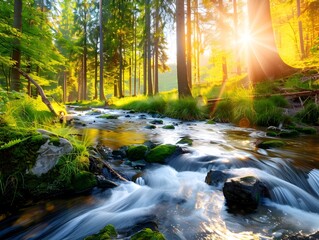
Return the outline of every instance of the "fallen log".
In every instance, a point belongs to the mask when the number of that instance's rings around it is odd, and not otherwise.
[[[28,80],[34,84],[38,91],[41,97],[42,101],[55,116],[59,116],[55,111],[51,103],[46,96],[41,86],[30,76],[19,68],[15,67],[19,73],[23,76]]]

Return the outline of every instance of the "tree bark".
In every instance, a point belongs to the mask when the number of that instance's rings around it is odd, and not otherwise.
[[[305,52],[303,36],[303,30],[302,23],[300,19],[301,11],[300,0],[297,0],[297,10],[298,24],[299,36],[300,50],[301,54],[300,58],[303,59],[305,56]]]
[[[154,47],[154,86],[154,91],[155,95],[159,93],[158,71],[159,49],[159,23],[160,19],[159,12],[159,5],[158,0],[156,0],[155,20],[155,28]]]
[[[20,91],[21,87],[20,74],[18,70],[16,70],[20,68],[21,57],[20,42],[20,37],[18,36],[17,35],[13,42],[13,47],[12,60],[16,62],[15,63],[14,67],[12,68],[11,79],[11,90]],[[14,3],[14,18],[13,27],[17,29],[19,33],[22,29],[22,0],[15,0]]]
[[[248,55],[248,75],[251,82],[255,84],[256,83],[271,80],[289,75],[297,70],[295,69],[283,62],[283,61],[279,55],[275,43],[270,12],[270,4],[269,0],[248,0],[248,12],[250,33],[252,38]]]
[[[187,76],[189,87],[192,88],[192,52],[191,45],[192,43],[191,38],[192,34],[191,21],[191,0],[187,0]]]
[[[187,97],[192,95],[188,84],[187,75],[186,59],[185,52],[185,29],[184,4],[184,0],[176,0],[176,33],[177,55],[177,76],[178,88],[179,98]]]
[[[102,102],[103,99],[106,103],[106,99],[104,93],[104,81],[103,74],[104,66],[103,49],[103,25],[102,27],[103,19],[102,2],[102,0],[99,0],[99,27],[100,43],[100,47],[99,51],[100,51],[99,55],[100,59],[100,86],[99,97]]]
[[[46,96],[41,86],[32,78],[26,73],[20,69],[16,67],[15,67],[17,71],[29,81],[33,84],[34,84],[37,89],[39,94],[40,94],[42,101],[55,116],[58,116],[50,102]]]
[[[146,23],[146,34],[147,50],[146,48],[147,54],[147,72],[148,96],[152,96],[153,95],[152,76],[151,59],[152,61],[151,52],[151,22],[150,17],[151,19],[150,4],[150,0],[147,0],[146,3],[146,17],[145,15]]]

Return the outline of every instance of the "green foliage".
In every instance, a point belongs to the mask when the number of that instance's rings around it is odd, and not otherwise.
[[[84,191],[90,189],[92,189],[97,183],[97,181],[94,174],[91,173],[86,171],[80,171],[73,177],[72,181],[72,185],[75,191],[78,192]]]
[[[143,145],[138,145],[136,146],[130,146],[127,151],[127,155],[130,160],[134,161],[144,159],[146,153],[148,149],[147,146]]]
[[[35,124],[47,124],[53,120],[55,116],[50,112],[40,98],[35,99],[31,98],[26,95],[21,94],[18,99],[9,101],[5,106],[5,115],[3,116],[6,122],[11,125],[16,126],[25,127],[29,127]]]
[[[254,102],[254,108],[256,112],[256,124],[259,126],[277,126],[285,120],[285,116],[283,115],[282,110],[276,107],[272,99],[259,99]]]
[[[318,105],[314,103],[310,103],[305,106],[305,108],[296,114],[296,118],[303,122],[308,124],[312,124],[314,125],[319,124],[319,107]]]
[[[188,121],[193,120],[201,120],[205,118],[207,109],[204,107],[199,105],[195,99],[191,98],[181,98],[183,99],[176,100],[172,100],[168,101],[167,106],[165,111],[165,115],[169,117],[175,118]]]
[[[147,99],[135,100],[132,101],[118,106],[120,108],[128,110],[134,110],[140,112],[154,113],[155,112],[160,113],[164,113],[166,107],[166,103],[164,99],[160,96],[155,96]]]
[[[164,235],[159,232],[151,230],[150,228],[144,228],[143,230],[135,234],[131,237],[131,240],[165,240],[165,239]]]
[[[220,101],[216,103],[215,108],[214,106],[212,110],[213,112],[212,118],[216,120],[216,121],[225,123],[230,122],[232,122],[234,118],[233,108],[233,104],[231,100],[229,99],[225,99],[227,100]]]
[[[165,145],[160,145],[150,150],[150,151],[146,156],[146,161],[153,163],[164,163],[165,159],[172,155],[175,151],[177,146],[169,144],[163,144]]]
[[[270,99],[270,101],[272,101],[276,107],[280,107],[285,108],[289,106],[288,100],[285,97],[281,96],[272,96],[268,99]]]

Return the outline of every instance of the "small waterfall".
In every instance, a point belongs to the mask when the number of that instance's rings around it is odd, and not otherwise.
[[[318,197],[319,197],[319,170],[317,169],[312,169],[314,170],[310,171],[308,175],[309,177],[308,181],[310,185]]]
[[[141,186],[144,186],[145,185],[145,181],[142,177],[138,177],[135,182],[137,182],[135,183]]]

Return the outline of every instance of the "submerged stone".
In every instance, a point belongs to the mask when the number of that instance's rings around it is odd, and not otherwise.
[[[163,124],[163,120],[159,119],[156,119],[149,122],[152,124],[156,124],[154,125]]]
[[[208,185],[217,186],[222,183],[226,183],[225,182],[231,175],[225,173],[221,171],[217,170],[216,171],[210,170],[207,174],[205,180],[205,181]]]
[[[285,143],[283,141],[279,140],[271,140],[267,141],[263,141],[257,144],[257,147],[260,148],[266,149],[273,148],[281,147],[285,145]]]
[[[173,125],[167,125],[163,126],[163,129],[175,129],[175,126]]]

